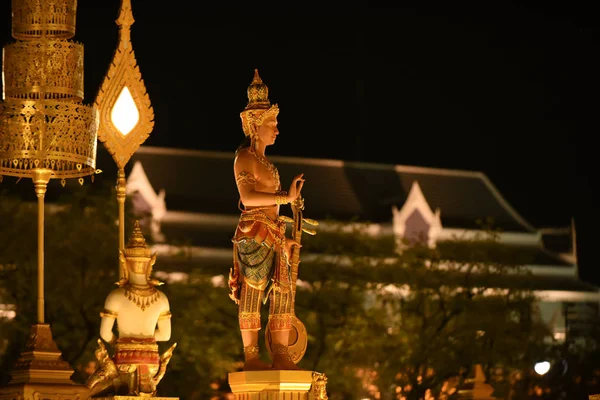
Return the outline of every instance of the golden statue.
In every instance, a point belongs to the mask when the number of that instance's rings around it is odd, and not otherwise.
[[[86,384],[90,389],[90,397],[104,397],[109,395],[154,396],[158,384],[164,375],[176,344],[159,356],[157,341],[169,341],[171,334],[170,310],[167,296],[155,287],[162,283],[150,277],[156,257],[147,246],[138,221],[136,221],[134,231],[125,249],[120,251],[120,280],[116,284],[120,287],[111,291],[105,301],[105,308],[101,315],[100,337],[108,343],[115,346],[115,355],[111,358],[102,340],[98,339],[98,347],[96,357],[100,366],[88,380]],[[118,336],[112,332],[116,320]]]
[[[241,215],[233,239],[233,266],[229,275],[230,296],[239,306],[239,321],[245,356],[244,370],[286,370],[299,369],[290,356],[288,346],[290,331],[292,327],[294,292],[291,263],[292,249],[301,245],[297,240],[285,237],[286,228],[285,221],[279,217],[279,205],[293,203],[298,199],[304,182],[303,173],[294,177],[288,191],[282,190],[278,170],[265,156],[266,147],[275,143],[278,134],[277,121],[279,110],[277,104],[271,105],[268,96],[268,90],[255,69],[254,78],[247,91],[249,102],[240,115],[245,139],[235,152],[234,173],[240,198],[239,205]],[[268,365],[259,359],[258,332],[261,328],[260,309],[269,300],[268,328],[272,338],[272,364]]]

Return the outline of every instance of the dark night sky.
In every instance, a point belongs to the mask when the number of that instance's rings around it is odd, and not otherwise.
[[[573,216],[577,225],[580,263],[584,279],[600,283],[593,248],[600,217],[597,196],[591,192],[597,151],[585,134],[598,135],[597,123],[600,64],[596,59],[599,50],[598,15],[591,2],[514,2],[508,1],[450,2],[422,2],[413,7],[377,9],[364,7],[331,12],[306,6],[308,11],[289,5],[289,10],[273,8],[264,3],[260,13],[248,7],[227,9],[213,5],[188,11],[179,1],[168,10],[168,2],[132,1],[135,22],[132,28],[132,42],[155,112],[155,127],[146,145],[225,151],[233,151],[242,138],[239,114],[246,102],[246,90],[256,67],[269,88],[271,101],[280,104],[280,137],[268,154],[377,162],[484,171],[516,210],[535,226],[568,226]],[[119,0],[79,1],[76,40],[85,45],[85,103],[92,103],[117,43]],[[4,44],[10,43],[10,1],[1,3],[0,38]]]

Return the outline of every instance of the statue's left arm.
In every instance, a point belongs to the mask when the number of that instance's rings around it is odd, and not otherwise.
[[[170,312],[168,299],[162,294],[163,299],[162,300],[163,308],[159,316],[157,323],[157,327],[155,331],[155,341],[168,341],[171,336],[171,312]]]

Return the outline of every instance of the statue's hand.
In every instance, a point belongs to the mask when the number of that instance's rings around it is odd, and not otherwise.
[[[287,197],[288,203],[291,203],[295,201],[299,196],[305,180],[303,177],[303,173],[302,173],[298,175],[293,179],[288,192]]]

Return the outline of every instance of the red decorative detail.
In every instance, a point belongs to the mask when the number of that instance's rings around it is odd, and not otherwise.
[[[150,350],[117,350],[117,351],[114,357],[114,361],[116,365],[123,364],[159,364],[159,356],[158,351]]]

